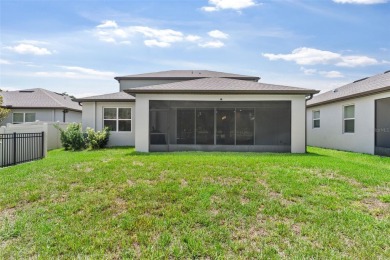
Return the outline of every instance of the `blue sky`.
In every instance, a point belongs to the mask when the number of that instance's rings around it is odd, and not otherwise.
[[[262,82],[326,90],[345,84],[360,78],[380,73],[390,69],[390,0],[384,0],[189,0],[123,0],[119,1],[69,0],[0,0],[1,23],[0,70],[0,89],[12,90],[41,87],[58,92],[65,92],[79,97],[118,91],[119,86],[114,76],[175,69],[205,69],[259,76]]]

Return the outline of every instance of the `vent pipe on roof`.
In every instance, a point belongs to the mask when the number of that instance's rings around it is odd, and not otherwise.
[[[388,70],[383,73],[385,74],[390,72],[390,70]]]

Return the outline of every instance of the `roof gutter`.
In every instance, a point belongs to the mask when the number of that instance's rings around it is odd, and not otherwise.
[[[113,78],[119,82],[121,81],[119,80],[190,80],[208,78],[226,78],[230,79],[245,80],[258,81],[262,78],[258,77],[210,77],[206,76],[202,77],[132,77],[120,76],[118,77]]]
[[[312,99],[314,94],[310,94],[309,97],[306,97],[306,102]]]
[[[301,95],[303,94],[308,95],[306,94],[312,95],[320,92],[316,90],[227,90],[223,91],[219,90],[179,90],[167,89],[155,90],[157,89],[152,90],[130,89],[126,89],[125,92],[131,94],[188,94],[233,94],[237,95],[254,94],[297,94]]]

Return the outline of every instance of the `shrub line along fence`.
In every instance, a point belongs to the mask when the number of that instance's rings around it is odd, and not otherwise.
[[[35,122],[15,125],[13,124],[8,124],[5,126],[0,127],[0,167],[4,167],[21,163],[40,159],[45,157],[48,150],[59,148],[61,147],[60,132],[54,127],[57,125],[64,130],[67,127],[68,123],[51,122],[45,122],[37,121]]]

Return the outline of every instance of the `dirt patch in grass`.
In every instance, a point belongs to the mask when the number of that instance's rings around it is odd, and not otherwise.
[[[235,227],[232,233],[232,240],[237,243],[244,245],[252,250],[257,251],[258,253],[259,248],[257,247],[257,243],[262,240],[262,238],[269,235],[268,231],[267,230],[266,224],[263,220],[262,222],[257,222],[252,224],[246,225],[245,224],[239,225]]]
[[[144,166],[144,163],[142,162],[137,161],[133,161],[133,166]]]
[[[240,199],[240,203],[243,205],[245,205],[249,203],[251,201],[249,199],[245,197],[241,197]]]
[[[113,215],[116,216],[120,215],[125,212],[126,212],[128,207],[127,205],[127,201],[121,198],[116,198],[112,204],[111,207],[114,213]]]
[[[180,183],[181,188],[187,187],[188,186],[188,182],[184,179],[182,179],[181,178]]]
[[[360,203],[370,214],[379,219],[382,219],[390,216],[390,203],[386,203],[379,200],[379,199],[372,197],[368,197],[370,198],[366,198],[360,201]]]
[[[232,186],[236,185],[241,184],[244,180],[240,178],[229,177],[225,176],[227,177],[218,177],[214,178],[208,177],[203,178],[203,182],[211,183],[220,185],[225,186]]]
[[[7,220],[11,223],[14,223],[16,219],[16,208],[5,208],[0,211],[0,222]]]
[[[135,183],[133,180],[128,179],[127,182],[128,186],[132,187],[133,185],[134,187]]]
[[[347,177],[342,175],[337,171],[331,170],[327,170],[316,168],[296,168],[297,171],[304,172],[314,176],[331,180],[337,180],[345,182],[355,187],[363,188],[363,184],[352,178]]]
[[[219,214],[219,210],[213,208],[213,209],[210,210],[210,214],[213,216],[217,216]]]
[[[52,202],[57,203],[62,203],[67,201],[68,199],[68,195],[66,194],[62,194],[58,196],[57,196],[51,200]]]

